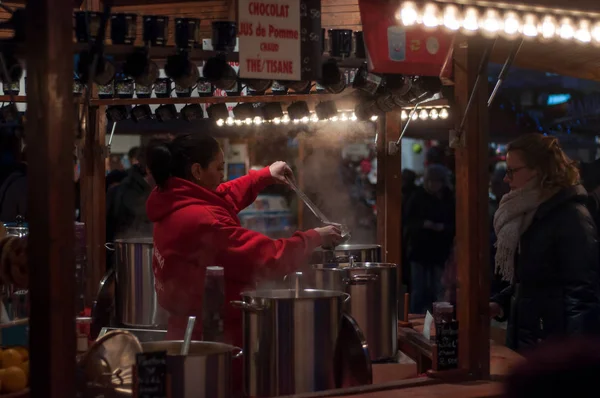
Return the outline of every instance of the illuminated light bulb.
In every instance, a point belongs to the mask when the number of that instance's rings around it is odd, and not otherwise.
[[[591,31],[591,34],[594,40],[599,44],[600,44],[600,23],[596,23],[593,27]]]
[[[418,112],[413,112],[412,115],[412,120],[417,120],[419,115],[418,116]]]
[[[343,121],[347,121],[348,119],[347,115],[344,113],[343,112],[340,119]]]
[[[541,34],[544,39],[551,39],[556,35],[557,29],[557,22],[555,18],[551,16],[545,16],[543,19],[539,29]]]
[[[371,116],[370,120],[372,121],[376,121],[378,120],[378,116],[376,115],[372,115],[374,116]]]
[[[235,123],[237,126],[240,126],[244,123],[240,120],[237,120],[236,118]]]
[[[312,114],[310,118],[311,122],[315,123],[319,121],[318,116],[316,114]]]
[[[560,37],[566,40],[569,40],[573,38],[575,34],[575,30],[573,26],[572,20],[569,18],[563,18],[560,23],[559,33]]]
[[[449,117],[449,113],[447,109],[445,108],[443,108],[439,113],[439,117],[442,119],[447,119]]]
[[[446,28],[454,31],[460,29],[461,23],[461,16],[460,11],[458,7],[454,5],[449,5],[445,7],[443,17],[443,23]]]
[[[401,120],[406,120],[408,119],[408,115],[406,111],[404,110],[402,110],[401,113]]]
[[[518,34],[521,28],[521,22],[519,17],[517,13],[513,12],[507,12],[504,17],[504,31],[506,35],[511,36]]]
[[[479,26],[479,13],[477,9],[473,7],[466,8],[464,19],[462,24],[464,29],[469,32],[474,32],[478,30]]]
[[[429,114],[429,116],[432,120],[436,120],[439,116],[439,111],[438,113],[437,109],[432,109]]]
[[[421,110],[419,114],[419,118],[422,120],[426,120],[429,116],[429,112],[428,114],[427,110],[423,109],[424,110]]]
[[[246,125],[248,125],[252,124],[252,119],[250,118],[246,118],[244,122],[245,122]]]
[[[281,119],[279,118],[275,118],[274,120],[273,118],[273,123],[278,125],[279,124],[281,123]]]
[[[306,116],[302,118],[301,117],[301,122],[304,123],[308,123],[310,119],[308,118],[310,117],[306,117]]]
[[[422,21],[424,26],[432,28],[436,27],[440,25],[440,11],[437,5],[429,3],[424,6],[423,12],[423,16]]]
[[[353,112],[350,118],[351,121],[356,121],[357,119],[357,118],[354,112]]]
[[[416,4],[413,2],[406,2],[402,4],[401,9],[399,15],[396,15],[396,18],[400,20],[404,26],[411,26],[418,22],[418,12]]]
[[[336,116],[334,116],[329,119],[334,122],[337,121],[338,121],[338,117]]]
[[[217,120],[216,124],[218,124],[216,125],[220,127],[222,126],[226,123],[225,122],[223,119],[218,119],[220,120]]]
[[[294,119],[292,120],[293,124],[299,124],[300,122],[300,120],[298,119]]]
[[[586,20],[581,20],[579,24],[578,28],[574,35],[575,39],[583,43],[587,43],[591,42],[592,38],[591,31],[591,25],[590,21]]]
[[[288,115],[286,115],[288,114],[284,115],[282,119],[281,118],[282,123],[287,124],[291,121]]]
[[[488,9],[485,13],[480,26],[482,30],[486,33],[494,34],[498,32],[498,31],[502,29],[502,20],[499,12],[493,9]]]
[[[527,36],[528,37],[536,37],[538,34],[538,21],[537,17],[533,14],[526,14],[523,19],[523,35]]]
[[[254,123],[255,125],[259,125],[263,123],[263,120],[259,117],[255,117],[254,119]]]
[[[235,125],[234,124],[234,119],[230,117],[229,116],[226,120],[226,124],[229,126]]]

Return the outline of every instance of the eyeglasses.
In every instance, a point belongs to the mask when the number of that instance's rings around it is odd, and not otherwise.
[[[506,171],[506,176],[510,179],[512,179],[515,173],[523,169],[528,168],[525,166],[521,166],[523,167],[511,168],[507,168]]]

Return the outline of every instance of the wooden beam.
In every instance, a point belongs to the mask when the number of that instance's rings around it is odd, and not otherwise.
[[[487,71],[486,67],[466,120],[460,144],[456,151],[456,227],[458,295],[457,309],[459,324],[459,366],[477,378],[489,378],[489,329],[490,323],[488,306],[490,285],[489,246],[488,186],[489,178],[487,101],[488,97]],[[454,54],[455,64],[455,121],[460,122],[474,84],[484,49],[487,44],[482,38],[468,38],[464,37],[457,37]]]
[[[379,118],[377,124],[377,140],[376,144],[377,160],[377,173],[376,194],[377,226],[377,243],[383,247],[383,256],[382,261],[386,261],[386,256],[385,252],[386,244],[386,210],[385,174],[387,159],[387,145],[385,132],[386,128],[386,118]]]
[[[89,108],[89,117],[83,142],[81,165],[81,176],[82,220],[85,224],[87,245],[86,292],[86,304],[90,305],[97,295],[99,284],[106,270],[106,253],[105,249],[106,235],[105,154],[105,141],[106,125],[105,106]]]
[[[75,370],[76,338],[75,331],[74,200],[73,161],[74,139],[73,122],[74,110],[71,84],[63,84],[73,79],[73,58],[64,54],[72,54],[72,0],[28,0],[27,5],[27,55],[29,97],[26,126],[28,169],[28,213],[30,229],[28,248],[31,309],[30,314],[31,398],[73,398],[75,394]]]
[[[401,275],[401,250],[402,236],[401,217],[402,213],[401,180],[401,151],[398,149],[392,156],[387,150],[390,144],[397,141],[401,131],[401,125],[400,112],[390,112],[385,114],[385,129],[383,133],[385,138],[385,161],[384,168],[380,170],[378,165],[378,173],[383,172],[383,179],[385,190],[385,242],[386,262],[394,263],[399,265],[398,274]]]

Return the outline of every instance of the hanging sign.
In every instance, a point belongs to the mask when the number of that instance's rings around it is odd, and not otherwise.
[[[359,4],[365,45],[368,54],[369,70],[376,73],[386,73],[427,76],[439,76],[451,47],[453,36],[442,30],[426,30],[421,27],[413,27],[407,28],[399,24],[395,17],[400,3],[383,0],[359,0]],[[446,75],[450,71],[445,71]]]
[[[239,0],[239,16],[238,21],[240,77],[255,79],[286,80],[300,81],[302,67],[301,56],[300,4],[298,0]]]

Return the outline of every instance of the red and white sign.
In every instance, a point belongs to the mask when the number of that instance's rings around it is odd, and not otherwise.
[[[238,22],[240,77],[245,78],[279,80],[292,80],[299,81],[301,77],[301,59],[300,4],[299,0],[239,0],[239,17]]]
[[[440,76],[448,54],[451,49],[453,35],[441,29],[427,30],[419,26],[408,28],[401,26],[395,18],[400,3],[383,0],[359,0],[359,4],[365,44],[368,55],[369,69],[376,73],[384,73],[429,76]],[[445,70],[443,75],[448,75],[452,70]],[[451,63],[447,66],[452,67]]]

